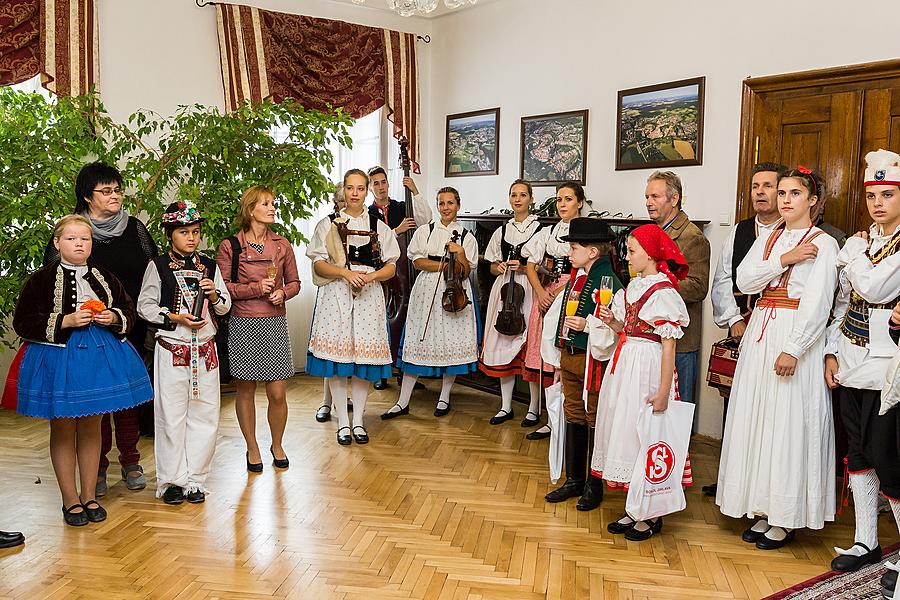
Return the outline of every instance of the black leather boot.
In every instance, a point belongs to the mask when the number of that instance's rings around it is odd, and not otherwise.
[[[590,427],[586,447],[585,460],[587,476],[583,492],[575,508],[580,511],[589,511],[598,507],[602,501],[603,497],[603,482],[601,478],[594,475],[590,472],[590,459],[593,450],[594,434],[594,428]]]
[[[545,501],[552,503],[561,502],[571,498],[581,496],[585,484],[586,464],[587,426],[573,423],[566,422],[565,455],[565,461],[566,479],[563,485],[545,495]]]

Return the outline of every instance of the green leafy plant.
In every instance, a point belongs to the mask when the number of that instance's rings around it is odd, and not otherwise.
[[[322,173],[329,171],[334,161],[329,147],[335,142],[350,148],[349,128],[353,120],[339,109],[329,113],[307,110],[295,102],[246,104],[230,114],[202,105],[183,106],[168,118],[143,109],[131,115],[125,124],[112,120],[96,95],[48,100],[40,95],[0,87],[0,299],[0,335],[7,332],[7,322],[26,277],[39,266],[54,222],[74,209],[74,181],[82,165],[98,159],[118,167],[126,187],[125,209],[145,219],[161,247],[165,247],[161,228],[156,226],[165,207],[177,198],[193,201],[207,219],[203,229],[211,254],[220,241],[235,231],[240,196],[250,185],[269,185],[276,194],[279,225],[275,228],[292,242],[304,241],[297,223],[311,216],[315,206],[328,199],[334,187]],[[287,136],[278,140],[271,134],[276,128]]]

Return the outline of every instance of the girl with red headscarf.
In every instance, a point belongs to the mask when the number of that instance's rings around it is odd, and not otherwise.
[[[652,404],[655,412],[665,412],[669,402],[679,400],[675,370],[675,343],[689,323],[687,308],[678,292],[678,281],[683,280],[688,271],[686,260],[676,245],[658,225],[649,224],[634,229],[627,241],[629,266],[634,275],[626,289],[617,292],[610,307],[597,307],[598,318],[588,318],[592,354],[604,361],[613,352],[601,387],[596,420],[596,434],[591,465],[592,473],[605,479],[610,488],[625,488],[630,481],[633,469],[641,451],[636,423],[644,404]],[[608,530],[634,541],[645,540],[662,529],[662,519],[636,521],[627,515],[607,525]],[[689,459],[682,480],[683,485],[691,485]]]

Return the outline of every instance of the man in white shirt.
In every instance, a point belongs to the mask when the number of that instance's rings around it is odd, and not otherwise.
[[[740,339],[743,335],[758,296],[742,294],[735,284],[737,267],[749,251],[758,236],[768,236],[780,220],[777,202],[777,174],[786,168],[782,165],[764,161],[753,168],[751,182],[751,194],[755,216],[738,222],[732,229],[722,248],[717,268],[714,274],[711,292],[714,322],[721,328],[728,328],[729,336]],[[703,487],[703,494],[716,497],[716,483]],[[728,397],[724,395],[723,424],[727,411]]]

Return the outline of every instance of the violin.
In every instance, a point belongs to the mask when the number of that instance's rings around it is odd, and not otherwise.
[[[515,280],[515,271],[508,268],[509,277],[500,290],[501,307],[494,325],[495,330],[502,335],[517,336],[525,331],[526,326],[523,308],[525,296],[525,288]]]
[[[466,278],[466,268],[465,264],[457,260],[455,253],[449,251],[449,243],[445,255],[447,260],[442,269],[442,274],[445,284],[445,289],[442,295],[441,305],[446,312],[455,313],[462,311],[470,302],[464,287],[464,282]],[[457,243],[459,239],[459,232],[454,231],[451,238],[450,243]]]

